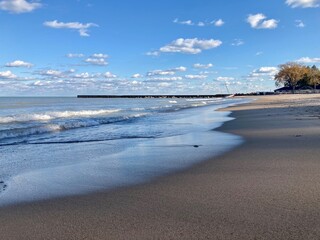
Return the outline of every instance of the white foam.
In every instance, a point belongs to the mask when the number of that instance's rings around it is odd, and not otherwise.
[[[119,110],[121,109],[103,109],[99,110],[90,110],[72,111],[48,112],[42,113],[26,114],[22,114],[14,115],[10,116],[0,117],[0,123],[8,123],[18,122],[39,121],[48,121],[59,118],[68,118],[85,117],[89,117],[103,115],[104,115],[121,111]]]
[[[52,123],[44,125],[37,126],[25,128],[17,128],[0,131],[0,139],[23,137],[32,135],[48,133],[51,133],[73,129],[87,127],[97,126],[101,124],[106,124],[115,122],[124,121],[137,118],[143,117],[147,114],[137,114],[133,115],[123,116],[111,118],[95,119],[91,119],[87,118],[78,120],[71,120],[58,123]]]

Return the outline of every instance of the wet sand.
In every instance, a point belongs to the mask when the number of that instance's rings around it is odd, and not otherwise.
[[[236,120],[226,123],[218,130],[243,136],[246,142],[228,153],[214,159],[209,159],[185,171],[160,178],[150,183],[121,189],[82,196],[77,196],[0,208],[0,239],[320,239],[320,95],[285,95],[259,97],[252,103],[229,108]]]

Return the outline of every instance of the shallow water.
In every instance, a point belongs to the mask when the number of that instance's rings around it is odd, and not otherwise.
[[[140,183],[151,179],[157,176],[183,169],[208,157],[220,154],[239,144],[242,140],[237,136],[211,131],[226,121],[230,120],[228,113],[214,111],[219,108],[244,102],[238,99],[88,99],[66,98],[0,98],[0,205],[85,193]]]

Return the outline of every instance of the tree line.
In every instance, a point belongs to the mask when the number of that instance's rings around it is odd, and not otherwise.
[[[316,86],[320,84],[320,69],[318,69],[314,64],[312,67],[293,62],[283,64],[279,65],[279,72],[275,75],[274,79],[276,82],[276,86],[281,86],[282,84],[286,87],[288,87],[292,88],[292,93],[295,93],[295,89],[298,87],[308,86],[313,87],[316,92]]]

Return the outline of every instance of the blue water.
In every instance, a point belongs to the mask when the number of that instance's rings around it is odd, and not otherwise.
[[[155,177],[188,167],[208,157],[220,154],[239,144],[242,140],[238,136],[212,131],[226,121],[230,120],[228,113],[215,111],[219,108],[244,102],[239,99],[88,99],[66,98],[0,98],[0,205],[51,198],[97,191],[135,184],[150,180]]]

